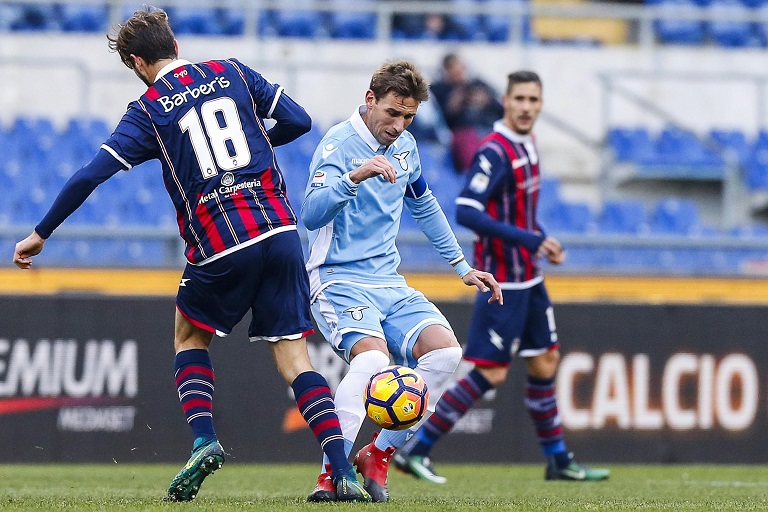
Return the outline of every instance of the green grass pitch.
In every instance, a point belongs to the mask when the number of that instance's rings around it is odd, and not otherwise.
[[[206,480],[197,499],[191,503],[163,503],[161,499],[170,480],[179,468],[175,465],[145,465],[123,464],[99,465],[37,465],[5,464],[0,467],[0,511],[36,511],[41,510],[74,511],[265,511],[381,509],[392,512],[488,510],[497,511],[565,511],[670,510],[679,511],[768,510],[768,466],[698,465],[609,465],[613,475],[609,481],[592,483],[548,482],[543,481],[543,465],[440,465],[439,470],[450,480],[444,486],[421,482],[393,470],[389,482],[391,501],[385,504],[310,504],[305,502],[306,495],[315,484],[317,465],[269,465],[230,463]]]

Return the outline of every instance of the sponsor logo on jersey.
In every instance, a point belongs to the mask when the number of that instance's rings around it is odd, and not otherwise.
[[[168,96],[161,96],[157,99],[166,114],[171,111],[176,107],[186,103],[191,99],[195,99],[203,95],[208,95],[229,87],[231,83],[226,77],[220,76],[211,81],[192,88],[188,86],[181,92]]]
[[[235,178],[233,173],[229,172],[227,172],[222,176],[221,180],[221,184],[225,186],[230,186],[234,184]]]
[[[410,153],[410,151],[406,151],[396,154],[392,155],[399,163],[402,170],[407,171],[408,169],[408,163],[406,159],[407,157]]]
[[[350,314],[353,320],[360,321],[363,319],[363,310],[368,309],[368,306],[357,306],[351,307],[343,311]]]
[[[469,187],[472,191],[478,194],[482,194],[486,191],[490,181],[490,177],[483,173],[477,172],[473,177],[470,182]]]
[[[319,187],[324,186],[327,176],[326,172],[321,170],[316,170],[311,183],[311,187]]]
[[[262,185],[260,180],[250,180],[240,183],[227,185],[225,179],[229,173],[226,173],[222,178],[222,186],[209,193],[204,195],[199,199],[198,204],[204,204],[214,199],[221,197],[225,198],[236,194],[242,190],[261,187]],[[234,181],[234,176],[232,176],[231,181]],[[228,178],[226,181],[231,182]]]
[[[370,158],[352,158],[350,162],[354,165],[362,165],[370,161]]]
[[[332,154],[339,149],[337,148],[339,147],[334,147],[333,144],[329,143],[322,148],[322,159],[326,159]]]

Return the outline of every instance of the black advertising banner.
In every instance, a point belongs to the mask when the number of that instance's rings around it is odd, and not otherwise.
[[[558,304],[554,309],[563,355],[558,380],[559,406],[569,448],[585,461],[626,462],[765,462],[767,457],[760,448],[768,423],[768,354],[764,348],[768,307],[667,305]],[[62,296],[6,296],[0,300],[0,427],[14,448],[0,454],[5,462],[160,462],[186,460],[192,439],[177,398],[173,375],[173,298]],[[211,350],[216,376],[214,411],[218,435],[235,462],[319,462],[320,450],[294,405],[289,387],[279,378],[266,343],[249,343],[246,334],[247,322],[242,322],[228,338],[216,338]],[[458,462],[540,462],[541,457],[529,418],[523,406],[524,364],[515,360],[507,383],[480,402],[434,450],[436,459]],[[334,389],[347,368],[317,333],[309,338],[312,360]],[[437,304],[452,324],[460,341],[465,337],[472,305],[461,303]],[[357,444],[368,443],[373,426],[366,424]]]

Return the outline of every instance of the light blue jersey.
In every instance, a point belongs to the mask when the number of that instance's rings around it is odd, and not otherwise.
[[[333,283],[355,284],[370,288],[407,286],[404,278],[396,271],[401,261],[395,242],[404,204],[435,248],[446,261],[453,265],[463,260],[462,251],[440,206],[421,175],[421,165],[415,139],[407,130],[389,147],[379,144],[362,119],[365,106],[361,106],[349,119],[331,128],[316,149],[310,168],[310,177],[302,210],[302,218],[309,232],[310,253],[307,268],[309,274],[312,300],[316,299],[323,289]],[[397,181],[393,184],[378,176],[354,185],[348,174],[377,155],[384,155],[397,171]]]

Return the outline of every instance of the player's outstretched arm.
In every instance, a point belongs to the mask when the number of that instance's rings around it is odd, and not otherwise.
[[[31,267],[32,263],[31,257],[37,255],[42,251],[45,241],[46,240],[36,233],[34,230],[28,237],[16,244],[13,261],[16,266],[22,269],[28,269]]]
[[[476,286],[480,291],[485,292],[491,291],[491,296],[488,301],[488,303],[498,301],[500,305],[503,305],[503,297],[500,286],[492,274],[474,269],[473,269],[462,277],[463,282],[468,286]]]

